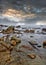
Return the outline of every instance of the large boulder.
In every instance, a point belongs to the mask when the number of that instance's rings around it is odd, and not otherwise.
[[[5,31],[3,28],[2,33],[5,34],[9,34],[14,32],[15,30],[14,26],[9,26]]]

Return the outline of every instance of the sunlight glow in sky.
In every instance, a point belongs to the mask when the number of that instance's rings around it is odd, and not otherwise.
[[[23,20],[27,17],[33,18],[34,16],[34,14],[29,13],[31,14],[24,14],[24,11],[23,13],[20,9],[20,11],[12,9],[8,9],[7,11],[6,9],[6,12],[2,14],[3,17],[9,19],[9,20],[18,22],[21,21],[25,21]]]
[[[44,21],[39,21],[35,24],[38,25],[46,25],[46,22]]]
[[[0,15],[0,18],[4,19],[5,18],[11,21],[18,22],[22,22],[27,20],[25,19],[29,19],[27,18],[32,19],[35,17],[38,17],[34,14],[30,13],[31,14],[27,13],[29,14],[24,14],[24,12],[20,10],[12,9],[7,9],[4,13],[3,12],[1,17]],[[33,19],[34,23],[33,24],[31,20],[30,22],[32,23],[30,24],[42,25],[46,25],[46,21],[43,21],[43,20],[35,22]],[[28,20],[28,22],[29,22],[29,21]],[[24,25],[24,24],[23,23],[23,25]]]

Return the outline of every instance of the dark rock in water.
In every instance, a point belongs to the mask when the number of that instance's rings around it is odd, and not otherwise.
[[[33,45],[39,45],[35,42],[37,41],[32,41],[34,40],[28,42]]]
[[[34,42],[27,41],[29,42],[29,43],[34,49],[39,50],[36,46]],[[36,44],[37,44],[37,43],[36,42]]]
[[[6,25],[4,25],[4,27],[9,27]]]
[[[2,27],[9,27],[6,25],[0,25]]]
[[[17,28],[21,28],[21,26],[19,25],[17,26],[15,27]]]
[[[40,48],[42,46],[40,45],[36,46]]]
[[[43,48],[46,48],[46,41],[44,41],[43,44]]]
[[[31,36],[29,37],[33,37],[35,36]]]
[[[2,27],[5,25],[0,25]]]

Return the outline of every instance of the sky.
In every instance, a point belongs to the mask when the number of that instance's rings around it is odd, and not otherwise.
[[[0,19],[5,19],[3,20],[7,19],[11,21],[17,22],[21,22],[34,24],[39,25],[46,25],[46,0],[0,0]]]

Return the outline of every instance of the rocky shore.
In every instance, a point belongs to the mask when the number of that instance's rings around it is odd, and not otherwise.
[[[46,40],[41,41],[40,38],[43,38],[41,36],[38,37],[37,35],[35,35],[34,30],[27,30],[28,29],[22,28],[21,26],[4,26],[4,25],[1,25],[1,27],[2,29],[0,30],[0,35],[2,34],[2,36],[0,36],[0,65],[45,65],[46,64]],[[36,41],[39,39],[39,42]],[[33,36],[34,34],[35,36]],[[6,27],[4,28],[4,27]],[[5,29],[5,28],[7,28]]]

